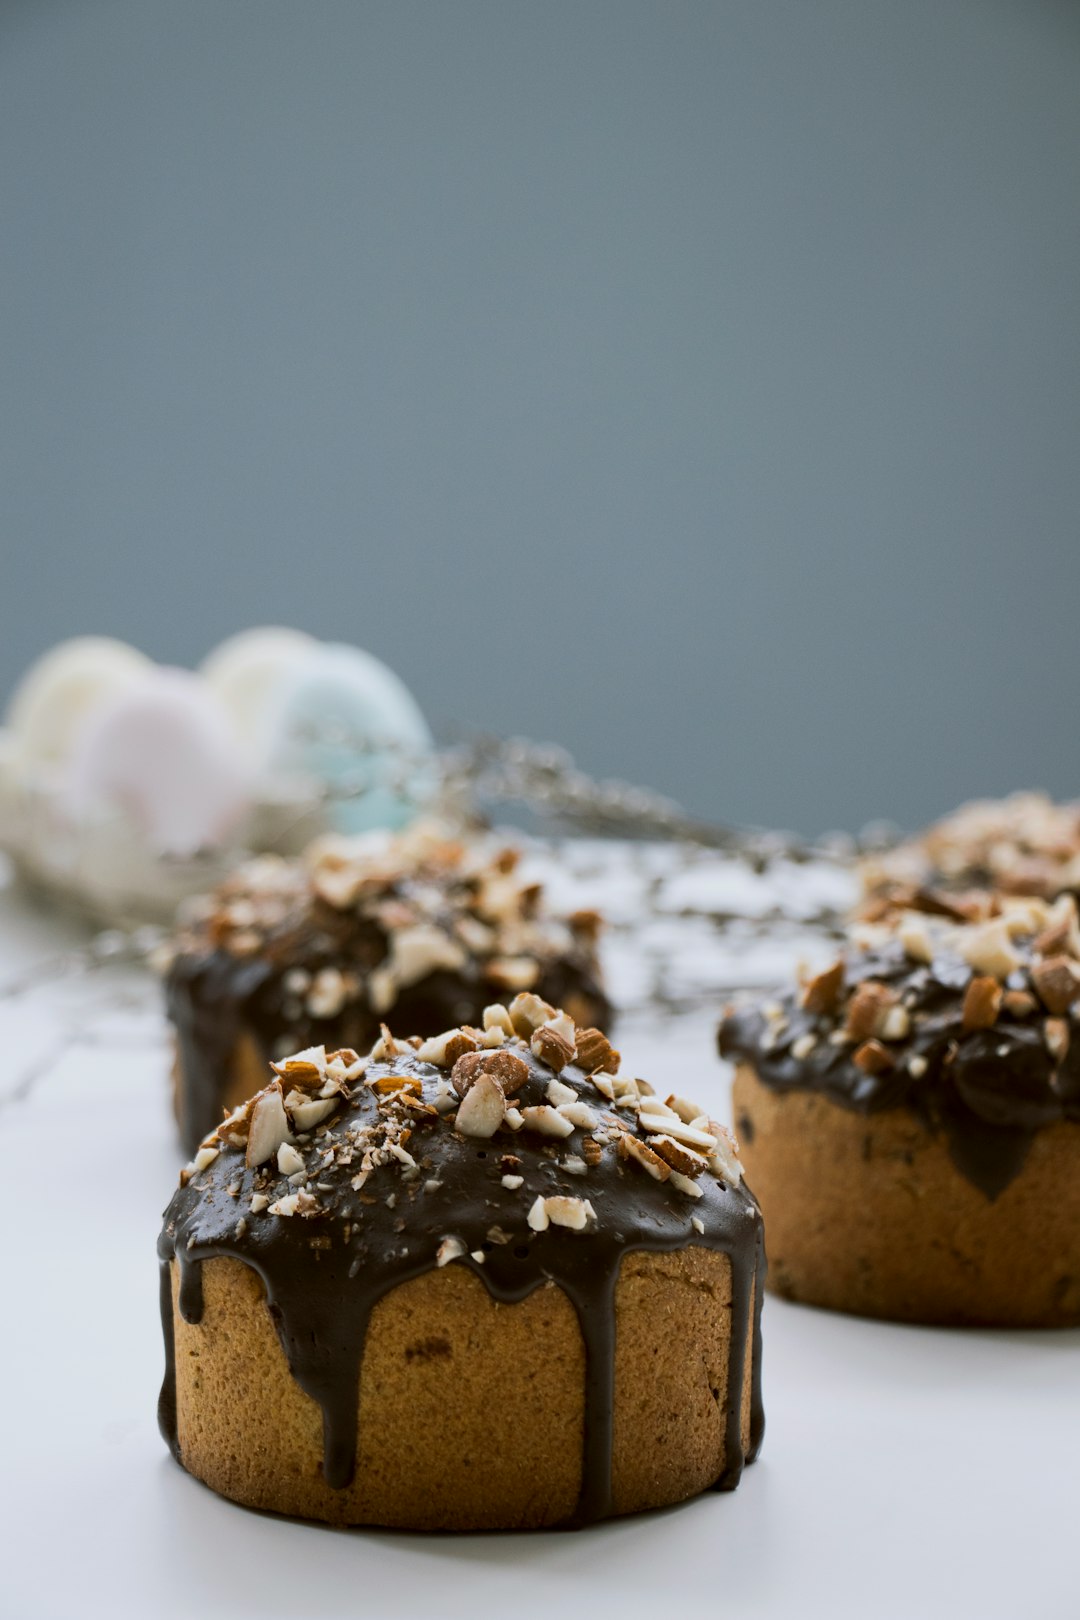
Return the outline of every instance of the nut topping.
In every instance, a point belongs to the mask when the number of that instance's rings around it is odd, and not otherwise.
[[[498,1079],[488,1071],[481,1071],[470,1086],[457,1110],[456,1128],[463,1135],[482,1138],[492,1137],[503,1123],[505,1111],[505,1097]]]
[[[499,1082],[505,1096],[513,1096],[528,1080],[529,1072],[527,1064],[514,1053],[502,1050],[490,1051],[477,1051],[464,1054],[455,1062],[451,1075],[451,1081],[457,1094],[463,1097],[480,1074],[487,1074]]]
[[[1002,987],[996,979],[989,976],[975,976],[966,987],[962,1009],[962,1027],[966,1031],[990,1028],[996,1023],[1003,1000]]]
[[[599,1072],[613,1074],[619,1073],[620,1054],[600,1031],[594,1028],[577,1030],[576,1047],[576,1060],[583,1070],[591,1075]]]
[[[844,964],[842,960],[837,960],[833,965],[812,979],[805,985],[802,995],[802,1006],[808,1011],[815,1014],[832,1014],[837,1008],[843,987],[845,974]]]
[[[1060,954],[1035,963],[1030,971],[1037,992],[1043,1004],[1051,1014],[1060,1015],[1065,1014],[1080,995],[1080,964],[1064,954]]]
[[[284,1108],[279,1080],[261,1093],[256,1100],[251,1115],[246,1151],[246,1162],[249,1167],[259,1166],[277,1154],[279,1147],[289,1139],[290,1133],[289,1122]]]

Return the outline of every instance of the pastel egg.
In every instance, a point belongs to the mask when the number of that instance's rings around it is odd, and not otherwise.
[[[58,644],[32,664],[18,685],[8,707],[7,719],[21,761],[29,765],[56,765],[67,758],[80,728],[95,708],[125,690],[153,667],[150,660],[135,648],[112,638],[90,636],[70,639]]]
[[[156,853],[183,857],[214,846],[227,836],[249,805],[248,785],[227,711],[201,678],[185,670],[151,668],[144,677],[98,708],[79,735],[71,758],[67,796],[72,815],[83,822],[110,815],[122,815]]]
[[[267,712],[276,699],[283,683],[312,655],[318,644],[312,636],[293,628],[270,626],[254,628],[237,633],[219,644],[202,662],[199,671],[231,715],[239,738],[251,748],[264,733]]]
[[[271,715],[266,754],[270,771],[307,778],[315,789],[328,791],[327,818],[337,830],[349,833],[406,824],[431,795],[434,781],[432,736],[418,704],[400,678],[374,656],[346,644],[321,645],[283,685],[280,698]]]

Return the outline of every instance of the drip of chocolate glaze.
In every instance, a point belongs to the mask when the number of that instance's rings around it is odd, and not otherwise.
[[[725,1466],[716,1489],[732,1489],[760,1446],[764,1423],[760,1389],[760,1314],[765,1266],[761,1216],[749,1191],[703,1175],[698,1200],[670,1190],[609,1147],[584,1177],[562,1169],[560,1156],[574,1152],[575,1137],[558,1143],[524,1130],[483,1140],[458,1136],[446,1120],[418,1125],[408,1147],[423,1168],[414,1180],[403,1179],[398,1164],[375,1169],[359,1197],[350,1186],[357,1162],[318,1169],[323,1208],[310,1218],[250,1214],[250,1195],[268,1176],[246,1168],[241,1149],[223,1148],[215,1162],[174,1195],[159,1243],[166,1370],[159,1406],[159,1426],[179,1461],[170,1262],[180,1267],[179,1309],[185,1321],[199,1321],[202,1310],[201,1263],[210,1257],[232,1257],[252,1267],[262,1279],[271,1316],[293,1377],[324,1414],[324,1478],[333,1489],[348,1486],[356,1467],[359,1377],[370,1313],[389,1290],[434,1268],[441,1239],[458,1236],[467,1252],[452,1263],[468,1265],[494,1300],[514,1304],[551,1281],[567,1295],[579,1321],[586,1358],[582,1488],[573,1523],[586,1524],[610,1515],[615,1339],[614,1294],[622,1258],[633,1251],[674,1252],[695,1245],[724,1253],[730,1259],[732,1294],[725,1413]],[[586,1232],[553,1226],[536,1234],[524,1219],[536,1195],[588,1197],[597,1215]],[[377,1120],[379,1110],[370,1086],[361,1082],[348,1104],[316,1136],[323,1149],[348,1130]],[[429,1101],[442,1072],[410,1055],[368,1068],[368,1082],[392,1073],[415,1076]],[[521,1043],[513,1043],[531,1070],[519,1102],[541,1102],[552,1073]],[[744,1454],[741,1417],[747,1341],[752,1340],[751,1444]],[[569,1067],[560,1075],[594,1108],[606,1106],[579,1068]],[[503,1188],[501,1160],[508,1151],[518,1157],[522,1188]],[[273,1174],[270,1196],[292,1190]],[[625,1129],[634,1130],[633,1115],[618,1116]]]
[[[367,1051],[378,1036],[380,1019],[363,993],[365,975],[385,957],[389,942],[383,930],[368,920],[350,917],[343,928],[342,916],[320,902],[304,925],[290,926],[254,956],[236,956],[223,949],[187,950],[175,957],[165,982],[166,1010],[177,1036],[179,1129],[184,1149],[191,1154],[221,1119],[237,1043],[244,1033],[250,1036],[264,1061],[312,1045]],[[437,970],[401,990],[387,1016],[397,1028],[427,1037],[467,1023],[480,1024],[484,1007],[504,993],[483,977],[479,962],[470,959],[460,971]],[[572,1009],[580,1026],[610,1027],[612,1012],[589,952],[577,945],[568,954],[542,962],[536,993],[554,1006]],[[328,966],[359,975],[362,993],[333,1018],[314,1018],[284,987],[285,974],[299,966],[313,974]]]
[[[1080,1123],[1080,1033],[1075,1030],[1064,1058],[1056,1059],[1047,1045],[1042,1028],[1043,1011],[1021,1018],[1003,1008],[992,1029],[964,1030],[962,1013],[965,990],[973,970],[957,956],[943,950],[929,965],[913,963],[897,940],[846,958],[847,986],[875,979],[896,991],[912,1017],[907,1038],[886,1043],[896,1062],[888,1069],[868,1074],[853,1062],[854,1043],[835,1044],[828,1038],[833,1025],[802,1006],[795,992],[779,998],[784,1020],[768,1019],[758,1005],[733,1010],[722,1021],[718,1043],[723,1057],[749,1062],[762,1082],[777,1091],[815,1091],[840,1106],[866,1115],[895,1108],[910,1110],[928,1131],[942,1132],[956,1168],[991,1201],[1019,1174],[1036,1131],[1059,1120]],[[793,1047],[806,1034],[816,1038],[809,1054],[796,1058]],[[1020,970],[1006,982],[1010,988],[1031,990],[1027,976]],[[910,1058],[922,1058],[926,1068],[913,1074]]]

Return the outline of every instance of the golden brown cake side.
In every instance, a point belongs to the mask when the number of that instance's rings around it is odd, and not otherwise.
[[[577,1319],[568,1298],[551,1282],[514,1305],[496,1302],[474,1274],[450,1266],[399,1285],[372,1313],[360,1375],[357,1462],[350,1485],[335,1491],[324,1481],[322,1413],[290,1375],[258,1275],[237,1260],[215,1259],[204,1263],[204,1314],[196,1325],[175,1313],[178,1437],[185,1468],[218,1491],[246,1505],[334,1523],[444,1530],[544,1527],[570,1519],[581,1493],[585,1403],[585,1354]],[[623,1514],[673,1503],[705,1490],[724,1472],[726,1457],[725,1393],[731,1329],[730,1261],[722,1254],[692,1248],[668,1255],[630,1254],[623,1262],[617,1287],[612,1512]],[[752,1362],[748,1354],[743,1377],[741,1439],[749,1451]]]
[[[1059,1122],[1037,1133],[1020,1172],[993,1202],[958,1171],[943,1140],[906,1108],[862,1116],[807,1091],[778,1092],[762,1084],[750,1064],[737,1068],[733,1098],[743,1161],[766,1218],[769,1243],[769,1286],[779,1295],[808,1304],[875,1317],[949,1325],[1052,1327],[1080,1325],[1080,1125]]]
[[[759,1317],[764,1258],[760,1210],[745,1186],[731,1134],[680,1095],[661,1101],[644,1082],[623,1075],[608,1039],[528,993],[485,1010],[484,1023],[405,1043],[386,1031],[368,1058],[313,1049],[277,1063],[278,1078],[212,1132],[182,1176],[159,1241],[167,1370],[160,1409],[163,1430],[179,1460],[211,1485],[244,1502],[325,1519],[436,1528],[584,1522],[675,1501],[708,1487],[731,1489],[762,1438]]]

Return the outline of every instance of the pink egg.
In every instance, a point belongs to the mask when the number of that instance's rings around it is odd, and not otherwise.
[[[75,739],[70,766],[68,797],[71,812],[79,822],[119,813],[156,853],[184,857],[222,842],[249,806],[248,786],[227,712],[201,678],[185,670],[156,668],[95,710]]]

